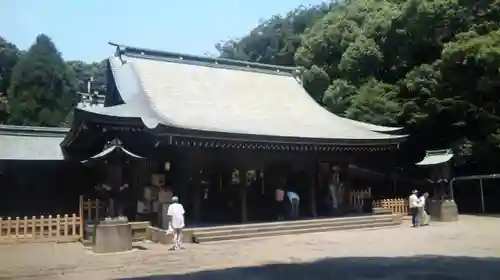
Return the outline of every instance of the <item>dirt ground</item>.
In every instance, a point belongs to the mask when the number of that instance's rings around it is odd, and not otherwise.
[[[286,278],[295,279],[442,279],[500,279],[500,217],[461,216],[458,223],[435,223],[430,226],[416,229],[410,228],[407,220],[401,227],[372,230],[362,230],[298,235],[207,244],[186,244],[186,250],[170,252],[166,246],[150,243],[140,243],[134,252],[104,255],[95,255],[79,244],[31,244],[0,246],[0,279],[84,279],[88,280],[133,278],[138,279],[224,279],[239,280],[254,279],[261,280]]]

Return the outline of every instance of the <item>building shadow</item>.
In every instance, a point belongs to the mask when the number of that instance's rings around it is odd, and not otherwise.
[[[392,280],[457,280],[468,279],[479,280],[500,279],[500,258],[481,258],[427,255],[423,256],[386,258],[380,257],[362,257],[330,258],[308,263],[278,264],[271,264],[261,266],[204,271],[177,275],[162,275],[131,278],[126,279],[163,280],[216,280],[278,280],[282,279],[293,280],[320,280],[324,279],[359,280],[363,279]]]

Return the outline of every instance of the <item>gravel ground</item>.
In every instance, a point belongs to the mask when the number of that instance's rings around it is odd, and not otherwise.
[[[95,255],[79,244],[28,244],[0,246],[0,279],[84,279],[88,280],[133,278],[140,279],[200,279],[261,280],[286,278],[292,279],[413,279],[440,280],[463,279],[500,279],[500,217],[461,216],[458,223],[437,223],[417,229],[410,228],[407,220],[401,227],[372,230],[364,230],[309,234],[207,244],[186,244],[186,250],[170,252],[166,246],[149,243],[141,243],[134,252],[104,255]]]

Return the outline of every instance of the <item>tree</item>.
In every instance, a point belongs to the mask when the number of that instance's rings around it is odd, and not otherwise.
[[[324,4],[306,7],[307,6],[301,6],[288,13],[284,16],[276,15],[265,21],[255,28],[246,36],[238,40],[231,40],[219,43],[215,46],[219,52],[220,57],[239,60],[245,60],[262,63],[288,66],[295,65],[294,58],[295,51],[300,47],[302,40],[301,35],[319,19],[323,17],[335,3]]]
[[[77,88],[76,85],[75,75],[71,68],[65,63],[52,41],[48,36],[42,34],[37,37],[35,42],[17,63],[13,69],[7,97],[10,105],[10,110],[9,123],[19,125],[59,126],[76,104],[77,98],[75,93]]]
[[[18,61],[20,56],[20,51],[15,45],[0,37],[0,124],[6,123],[9,112],[9,108],[8,101],[6,95],[8,87],[9,87],[12,69]]]
[[[0,37],[0,93],[6,93],[7,89],[9,85],[11,73],[12,69],[18,61],[20,57],[20,52],[18,48],[13,44],[9,42],[2,37]]]
[[[284,17],[274,17],[265,22],[249,35],[230,43],[225,50],[237,55],[232,56],[225,52],[220,52],[223,56],[267,63],[304,66],[303,84],[310,95],[334,113],[350,118],[382,125],[403,125],[411,136],[403,151],[408,153],[408,163],[412,164],[426,149],[454,147],[462,161],[470,167],[474,165],[484,171],[494,167],[499,163],[500,151],[500,108],[496,95],[500,88],[500,41],[500,2],[496,0],[475,1],[451,0],[347,0],[332,5],[301,10],[307,21],[306,28],[300,29],[289,28],[295,19],[295,14],[291,13]],[[295,47],[283,52],[287,38],[295,42]],[[287,60],[278,59],[280,53],[286,53]]]
[[[82,61],[68,61],[67,64],[71,67],[75,74],[78,84],[78,92],[88,92],[87,84],[91,77],[93,78],[92,87],[91,91],[96,91],[100,93],[105,93],[107,84],[106,83],[106,61],[105,60],[98,62],[86,63]]]

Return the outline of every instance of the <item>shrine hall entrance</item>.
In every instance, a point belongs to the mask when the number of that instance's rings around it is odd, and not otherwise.
[[[276,201],[276,187],[281,187],[286,191],[294,191],[300,198],[299,218],[312,217],[310,198],[312,183],[307,178],[305,171],[292,172],[287,175],[281,174],[275,174],[258,170],[251,170],[247,172],[245,182],[240,182],[239,170],[235,169],[227,174],[207,173],[201,172],[199,178],[193,177],[189,178],[188,189],[185,199],[180,198],[186,209],[186,220],[189,225],[222,224],[242,223],[243,211],[242,203],[246,205],[246,222],[254,222],[277,221],[278,212],[284,210]],[[285,195],[285,203],[289,204]]]

